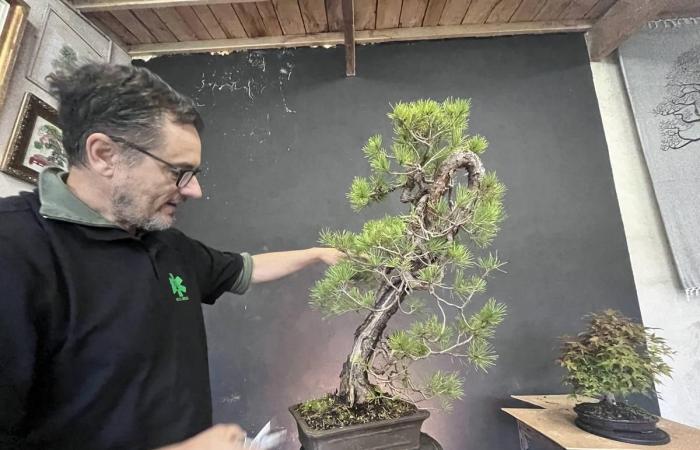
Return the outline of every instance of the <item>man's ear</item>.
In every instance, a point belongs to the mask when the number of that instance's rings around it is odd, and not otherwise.
[[[106,135],[102,133],[92,133],[86,138],[85,147],[87,164],[90,169],[105,177],[111,178],[117,165],[119,155],[118,153],[117,144]]]

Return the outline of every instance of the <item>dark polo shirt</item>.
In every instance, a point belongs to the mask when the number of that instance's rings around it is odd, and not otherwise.
[[[206,338],[201,303],[212,304],[223,292],[245,293],[250,283],[253,262],[249,255],[216,251],[174,229],[131,235],[103,218],[71,193],[58,170],[48,169],[40,177],[39,192],[0,199],[0,448],[81,449],[87,450],[152,448],[183,440],[212,425]]]

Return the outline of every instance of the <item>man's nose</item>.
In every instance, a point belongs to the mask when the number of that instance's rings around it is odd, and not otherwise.
[[[187,185],[181,188],[180,189],[180,194],[188,198],[197,199],[202,197],[202,191],[201,186],[198,181],[197,176],[193,176]]]

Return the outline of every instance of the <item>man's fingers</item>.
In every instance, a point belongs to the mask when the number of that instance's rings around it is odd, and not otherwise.
[[[235,424],[220,424],[215,427],[220,427],[220,429],[225,438],[226,439],[232,442],[242,441],[245,440],[246,432],[239,426]]]

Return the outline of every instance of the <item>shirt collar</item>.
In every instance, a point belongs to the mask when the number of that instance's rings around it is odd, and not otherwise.
[[[39,199],[41,204],[39,212],[45,218],[98,227],[111,228],[120,228],[116,225],[106,219],[96,211],[92,209],[73,194],[66,184],[65,181],[67,173],[56,167],[50,167],[41,172],[39,179]]]

